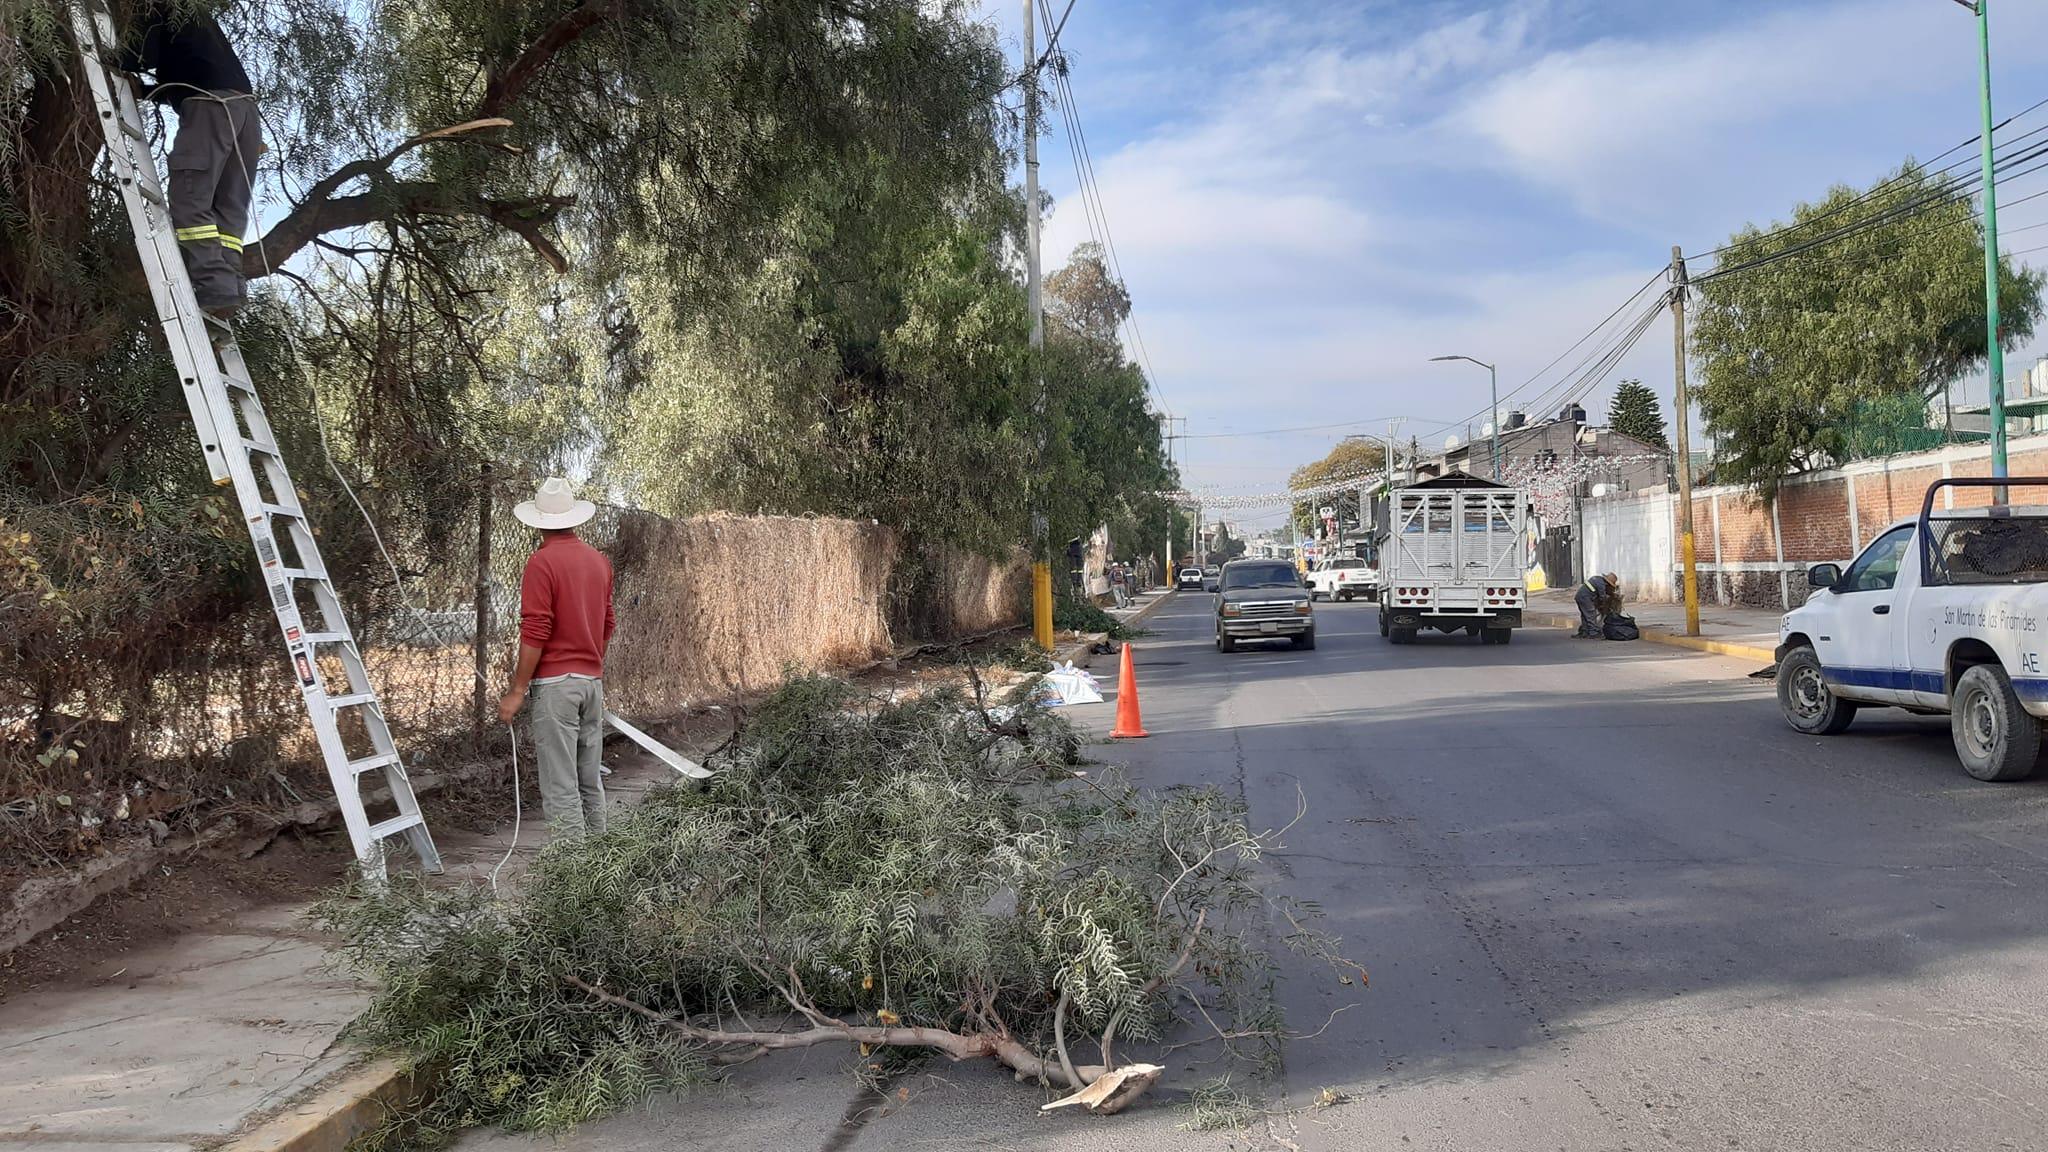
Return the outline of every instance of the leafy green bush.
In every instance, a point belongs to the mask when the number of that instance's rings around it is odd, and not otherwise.
[[[441,1070],[441,1091],[416,1119],[430,1135],[477,1124],[557,1131],[709,1072],[718,1062],[783,1047],[863,1044],[863,1049],[993,1058],[1049,1086],[1091,1080],[1098,1036],[1145,1042],[1163,1035],[1179,997],[1197,997],[1218,1030],[1270,1032],[1269,962],[1259,949],[1267,903],[1250,871],[1271,838],[1247,830],[1241,805],[1212,790],[1137,791],[1112,775],[1074,771],[1074,737],[1061,720],[1026,708],[995,719],[963,696],[941,692],[900,704],[878,705],[839,680],[795,680],[758,709],[739,742],[713,759],[718,775],[706,792],[659,792],[601,837],[550,843],[517,895],[501,900],[480,886],[448,891],[395,882],[384,894],[355,890],[322,905],[320,917],[343,934],[345,958],[380,989],[357,1030],[370,1041]],[[1327,938],[1302,930],[1289,943],[1338,962]],[[1058,1024],[1088,1055],[1069,1080]]]
[[[1120,640],[1134,639],[1149,633],[1142,629],[1131,628],[1103,609],[1090,602],[1069,597],[1056,600],[1054,612],[1054,627],[1059,630],[1086,633],[1106,633],[1109,639]]]

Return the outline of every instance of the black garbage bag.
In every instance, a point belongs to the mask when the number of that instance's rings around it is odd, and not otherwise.
[[[1631,641],[1640,639],[1640,632],[1633,617],[1619,614],[1611,614],[1606,617],[1603,628],[1605,639],[1615,641]]]

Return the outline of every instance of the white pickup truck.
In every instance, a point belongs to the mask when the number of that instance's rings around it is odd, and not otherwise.
[[[1354,556],[1327,558],[1317,562],[1316,567],[1307,574],[1307,583],[1312,598],[1349,601],[1354,598],[1377,599],[1379,585],[1379,572],[1368,560]]]
[[[1940,490],[2048,487],[2048,478],[1940,480],[1928,489],[1919,518],[1895,524],[1865,547],[1844,573],[1834,564],[1815,565],[1807,575],[1816,592],[1781,620],[1776,689],[1785,719],[1801,733],[1840,734],[1863,706],[1893,706],[1924,715],[1949,714],[1954,745],[1965,770],[1981,781],[2014,781],[2032,775],[2042,746],[2042,722],[2048,711],[2048,507],[2008,506],[1936,509]]]

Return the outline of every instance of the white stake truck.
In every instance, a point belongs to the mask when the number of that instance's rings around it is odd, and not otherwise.
[[[1816,564],[1807,574],[1813,595],[1781,620],[1776,691],[1787,723],[1804,734],[1833,735],[1844,731],[1863,706],[1896,706],[1920,714],[1949,714],[1954,745],[1965,770],[1980,781],[2017,781],[2033,773],[2042,742],[2042,721],[2048,714],[2048,507],[2011,506],[1936,509],[1938,492],[2048,487],[2048,478],[1992,479],[1939,480],[1928,489],[1919,518],[1895,524],[1865,547],[1844,572],[1835,564]]]
[[[1419,629],[1432,628],[1447,633],[1463,630],[1490,644],[1507,644],[1522,621],[1528,552],[1525,534],[1527,497],[1522,490],[1455,472],[1439,478],[1395,489],[1386,497],[1380,512],[1380,633],[1394,644],[1412,643]]]

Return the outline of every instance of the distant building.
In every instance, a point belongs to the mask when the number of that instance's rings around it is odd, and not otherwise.
[[[1604,485],[1609,493],[1621,493],[1664,485],[1672,480],[1673,452],[1606,427],[1588,425],[1584,408],[1575,404],[1564,407],[1555,418],[1532,423],[1520,411],[1507,412],[1499,437],[1499,452],[1503,476],[1511,481],[1536,471],[1559,470]],[[1459,442],[1418,463],[1418,477],[1437,477],[1456,470],[1487,479],[1493,475],[1493,439],[1483,431],[1470,442]],[[1600,466],[1599,461],[1612,461],[1611,466]]]

